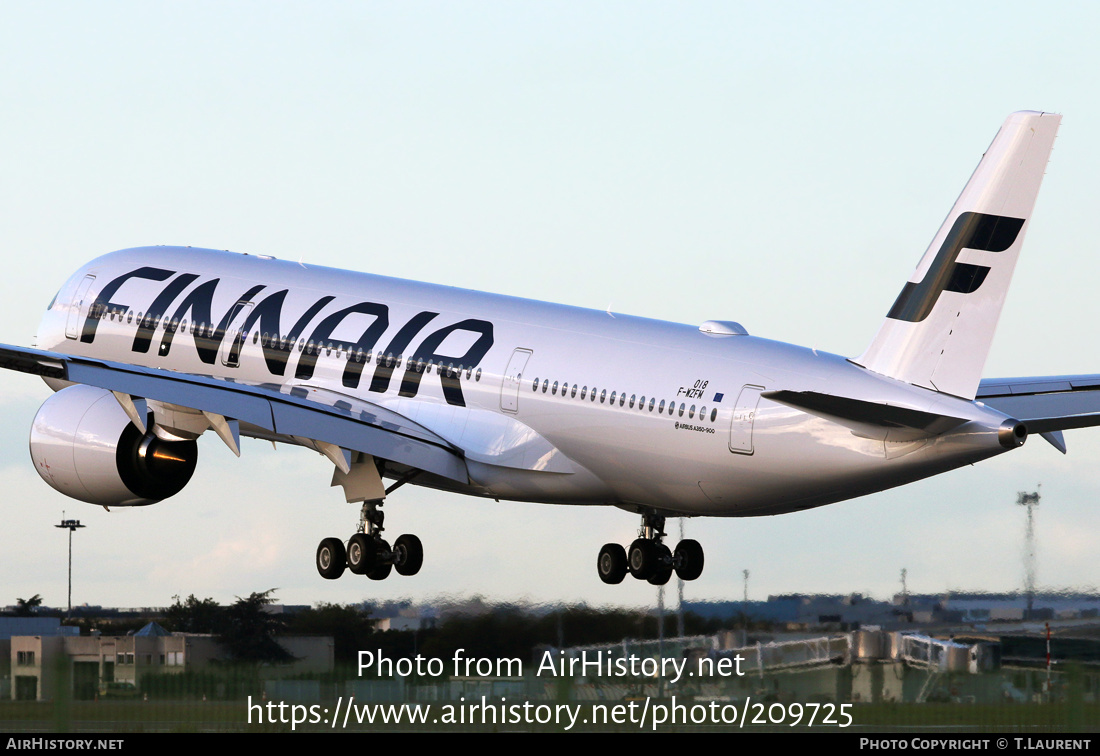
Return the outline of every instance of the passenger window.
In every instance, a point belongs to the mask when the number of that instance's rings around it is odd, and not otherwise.
[[[634,408],[635,404],[635,395],[632,394],[629,401],[629,406],[631,409]]]
[[[689,419],[694,418],[696,408],[695,405],[691,405],[690,409],[689,410]]]
[[[578,388],[576,384],[573,384],[571,390],[570,396],[571,398],[575,398],[577,394],[577,388]]]
[[[536,378],[537,379],[534,379],[532,387],[533,391],[537,391],[539,387],[540,379]]]
[[[616,400],[617,394],[616,390],[611,393],[610,402],[610,404],[614,405]]]
[[[587,386],[583,386],[581,390],[581,393],[580,398],[582,401],[586,398],[587,390]]]
[[[658,412],[661,414],[664,412],[666,404],[665,400],[662,400],[660,403]]]
[[[556,395],[557,393],[558,388],[559,384],[558,381],[555,381],[552,387],[551,391],[552,395]]]
[[[684,413],[685,408],[685,404],[684,403],[680,403],[679,410],[679,416],[682,417]]]
[[[476,373],[475,376],[475,381],[480,381],[480,380],[482,373],[482,369],[478,368]]]
[[[607,392],[605,388],[601,393],[600,398],[600,403],[604,403],[606,398]]]
[[[549,384],[548,379],[544,379],[542,385],[542,392],[545,393],[547,392]]]
[[[656,402],[655,398],[650,398],[648,410],[651,412],[654,410],[655,400]]]

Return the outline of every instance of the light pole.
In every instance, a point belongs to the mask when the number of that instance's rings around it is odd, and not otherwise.
[[[71,598],[72,576],[72,535],[75,529],[84,527],[79,520],[69,519],[64,519],[64,512],[63,518],[60,524],[54,526],[60,528],[65,528],[69,530],[68,567],[68,612],[67,617],[71,617],[72,603]]]
[[[1025,587],[1027,602],[1027,618],[1031,618],[1034,603],[1036,576],[1036,552],[1034,526],[1034,508],[1040,504],[1041,495],[1038,490],[1034,492],[1018,492],[1017,505],[1026,506],[1027,510],[1027,518],[1024,562],[1025,574]]]

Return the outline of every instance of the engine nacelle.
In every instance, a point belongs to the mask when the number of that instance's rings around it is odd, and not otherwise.
[[[149,433],[143,435],[133,424],[110,391],[82,385],[75,385],[57,392],[42,405],[34,419],[30,437],[30,453],[38,473],[51,487],[72,498],[99,505],[130,506],[151,504],[179,493],[191,478],[197,462],[197,445],[195,441],[166,442]]]

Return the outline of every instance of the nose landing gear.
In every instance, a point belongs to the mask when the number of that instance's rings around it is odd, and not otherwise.
[[[701,575],[704,563],[703,550],[698,542],[690,539],[682,540],[673,552],[663,544],[665,517],[645,512],[642,516],[642,527],[638,538],[626,549],[617,544],[607,544],[601,549],[597,562],[598,573],[602,581],[608,584],[619,584],[628,572],[635,578],[656,585],[664,585],[669,581],[673,572],[682,580],[694,580]]]

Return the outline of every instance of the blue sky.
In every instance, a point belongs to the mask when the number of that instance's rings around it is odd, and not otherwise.
[[[986,376],[1097,372],[1098,266],[1091,229],[1100,163],[1095,7],[1088,4],[882,3],[175,3],[69,3],[0,5],[1,250],[9,272],[0,278],[0,342],[30,344],[43,309],[65,278],[83,262],[111,249],[165,243],[229,249],[684,322],[733,318],[758,335],[852,356],[862,352],[1006,114],[1022,108],[1061,112],[1063,124],[987,367]],[[644,604],[655,599],[650,586],[599,584],[593,564],[602,543],[632,539],[637,519],[621,511],[479,501],[407,487],[387,503],[387,534],[414,531],[426,542],[425,570],[414,579],[321,581],[311,563],[319,539],[352,532],[357,514],[328,484],[332,465],[315,453],[246,441],[238,461],[214,437],[202,439],[197,477],[181,495],[153,507],[109,512],[58,495],[38,479],[25,452],[30,421],[48,391],[36,378],[0,374],[0,509],[0,605],[37,593],[59,606],[65,599],[65,535],[52,527],[64,511],[89,526],[76,535],[74,601],[127,606],[167,603],[177,593],[224,600],[273,587],[290,603],[476,594],[503,600]],[[1041,483],[1039,583],[1063,589],[1098,585],[1100,430],[1070,431],[1067,458],[1036,438],[1011,455],[904,488],[812,511],[772,518],[691,520],[686,531],[706,546],[707,569],[686,593],[694,599],[740,597],[742,569],[751,570],[750,597],[793,591],[892,593],[906,567],[911,591],[1010,590],[1022,583],[1023,514],[1014,492]]]

